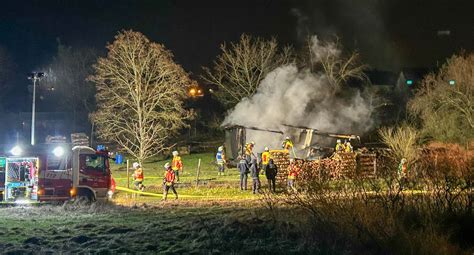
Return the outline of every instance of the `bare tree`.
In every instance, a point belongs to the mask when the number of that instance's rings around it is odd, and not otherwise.
[[[217,58],[212,69],[204,68],[204,73],[201,77],[206,81],[219,87],[219,91],[214,92],[219,101],[229,108],[240,102],[243,98],[252,96],[256,91],[261,82],[269,72],[273,70],[279,66],[294,61],[291,47],[286,47],[281,50],[278,46],[276,39],[266,40],[258,37],[253,39],[250,35],[242,34],[238,43],[222,44],[221,49],[222,53]]]
[[[308,68],[313,72],[323,72],[326,76],[333,89],[334,94],[340,91],[340,90],[345,83],[351,79],[363,80],[366,78],[363,71],[368,67],[360,63],[359,58],[360,58],[358,52],[352,52],[346,56],[342,54],[343,51],[338,39],[333,42],[324,42],[319,40],[316,35],[311,37],[308,37],[305,47],[299,59],[302,66]]]
[[[433,73],[426,76],[422,82],[422,86],[417,92],[414,97],[409,103],[409,108],[413,114],[421,119],[423,124],[423,134],[428,137],[437,140],[451,142],[468,142],[474,139],[474,54],[467,54],[455,55],[449,59],[440,69],[437,74]]]
[[[98,129],[99,138],[108,139],[114,141],[141,163],[146,159],[163,151],[169,138],[181,128],[186,126],[185,121],[191,117],[191,113],[183,109],[183,101],[186,96],[187,87],[191,84],[191,80],[182,67],[174,62],[172,53],[161,44],[152,42],[139,32],[129,31],[122,31],[115,37],[115,41],[107,46],[108,52],[107,57],[99,59],[94,67],[95,73],[89,79],[96,83],[97,92],[96,96],[97,104],[97,111],[91,116]]]
[[[402,125],[395,128],[390,127],[388,128],[382,128],[378,130],[379,135],[382,141],[387,145],[390,150],[388,154],[394,161],[399,162],[402,158],[406,158],[411,165],[419,156],[417,144],[419,138],[419,134],[418,130],[406,124],[402,124]]]

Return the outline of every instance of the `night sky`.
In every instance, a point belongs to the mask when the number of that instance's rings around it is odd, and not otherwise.
[[[43,0],[39,1],[7,1],[2,4],[0,15],[0,46],[6,49],[17,66],[17,74],[21,76],[48,63],[55,54],[58,37],[64,44],[76,47],[92,47],[105,52],[106,43],[112,41],[115,34],[122,29],[132,29],[142,32],[151,39],[160,42],[173,51],[177,60],[188,71],[198,76],[202,66],[208,66],[219,52],[220,42],[237,40],[242,32],[269,38],[274,35],[283,44],[292,44],[297,48],[308,34],[316,34],[324,38],[340,37],[347,49],[359,49],[365,62],[373,68],[396,71],[403,67],[434,67],[443,62],[445,58],[464,49],[471,52],[474,47],[474,1],[423,1],[419,0],[403,1],[345,1],[341,0],[303,1],[148,1],[99,1]],[[450,36],[437,36],[437,30],[450,30]],[[28,82],[25,78],[25,87]]]

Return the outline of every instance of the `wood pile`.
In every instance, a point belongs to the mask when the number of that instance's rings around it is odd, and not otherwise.
[[[66,137],[62,136],[52,136],[48,135],[45,140],[45,142],[49,144],[54,143],[66,143]]]
[[[363,178],[374,178],[376,175],[376,161],[377,155],[374,153],[350,153],[343,152],[334,154],[332,157],[315,160],[311,160],[295,159],[295,163],[300,167],[301,171],[298,178],[302,180],[323,179],[345,179],[358,177]],[[283,150],[274,150],[270,152],[278,171],[277,180],[280,182],[286,182],[288,173],[289,160],[290,158],[288,152]]]
[[[377,167],[377,156],[374,152],[374,154],[370,154],[366,153],[368,154],[360,154],[358,155],[358,159],[357,176],[361,178],[375,178],[377,173],[376,171]]]
[[[276,178],[278,182],[286,182],[288,173],[289,159],[290,159],[289,154],[287,150],[270,150],[270,155],[278,169],[277,178]]]
[[[89,146],[89,137],[84,133],[72,133],[71,136],[71,141],[74,147],[75,146]]]

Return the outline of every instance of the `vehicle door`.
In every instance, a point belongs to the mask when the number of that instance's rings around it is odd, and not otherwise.
[[[83,186],[90,188],[96,192],[97,197],[101,197],[106,196],[109,187],[110,181],[110,175],[108,165],[108,159],[105,155],[93,154],[81,154],[79,157],[79,186]]]

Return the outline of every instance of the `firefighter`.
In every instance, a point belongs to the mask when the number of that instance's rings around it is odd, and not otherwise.
[[[224,175],[225,165],[226,162],[225,159],[224,147],[222,146],[220,146],[216,155],[216,160],[218,167],[218,175]]]
[[[250,169],[250,173],[252,180],[252,193],[255,194],[259,193],[260,184],[259,175],[259,171],[257,163],[257,161],[254,157],[251,162]]]
[[[135,170],[132,176],[134,180],[134,185],[137,190],[144,191],[145,186],[143,184],[144,179],[144,175],[143,170],[138,162],[134,162],[132,165]]]
[[[179,181],[179,172],[182,171],[183,167],[183,163],[180,156],[179,155],[178,151],[173,151],[172,153],[173,157],[171,167],[174,172],[174,173],[176,177],[178,183]]]
[[[269,159],[269,163],[265,171],[265,173],[268,183],[270,192],[276,193],[276,184],[277,168],[275,164],[274,163],[273,159]]]
[[[243,192],[243,190],[247,190],[247,181],[249,170],[249,168],[247,160],[241,155],[240,154],[238,158],[239,160],[239,164],[238,162],[237,168],[239,169],[240,175],[240,188]]]
[[[171,189],[175,195],[175,199],[178,199],[178,194],[174,186],[176,178],[175,172],[172,168],[169,163],[166,163],[164,166],[165,170],[166,169],[163,181],[163,200],[165,201],[167,200],[167,196],[169,189]]]
[[[407,181],[408,173],[408,165],[407,160],[406,158],[402,158],[399,165],[398,170],[398,176],[400,183],[400,187],[403,188],[403,187]]]
[[[263,152],[261,156],[262,168],[262,173],[265,173],[269,163],[270,157],[271,156],[269,150],[269,148],[267,147],[265,147],[265,151]]]
[[[340,152],[344,152],[345,151],[345,147],[341,140],[339,139],[337,139],[337,142],[335,147],[335,151],[336,153]]]
[[[248,163],[249,165],[251,162],[251,161],[253,154],[253,149],[255,145],[255,142],[253,141],[250,143],[246,143],[245,150],[245,156]]]
[[[299,171],[296,162],[292,159],[290,159],[290,164],[288,168],[288,190],[296,192],[297,190],[295,187],[295,182]]]
[[[345,148],[345,152],[348,153],[352,153],[353,151],[353,147],[349,141],[347,142],[346,142],[344,146]]]
[[[284,150],[288,150],[288,151],[293,148],[293,143],[290,138],[290,137],[287,136],[283,142],[282,143],[282,147]]]

